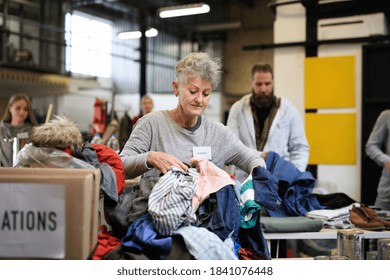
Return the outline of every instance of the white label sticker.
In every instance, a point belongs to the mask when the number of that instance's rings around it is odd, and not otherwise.
[[[193,147],[193,156],[196,157],[200,157],[208,159],[208,160],[212,160],[212,154],[211,147],[209,146],[200,146],[198,147]]]
[[[29,137],[28,132],[20,132],[22,133],[17,133],[17,138],[20,139],[27,139]]]
[[[47,258],[62,259],[65,255],[65,201],[64,186],[59,184],[29,183],[0,183],[0,257],[9,258]]]

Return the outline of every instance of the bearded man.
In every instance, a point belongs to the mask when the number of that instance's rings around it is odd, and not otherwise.
[[[270,151],[277,153],[280,157],[292,163],[300,171],[304,172],[307,168],[309,153],[309,146],[306,137],[301,117],[293,104],[288,99],[281,97],[275,97],[274,92],[273,68],[268,64],[257,63],[252,67],[250,80],[251,92],[234,103],[230,109],[227,121],[227,125],[240,139],[245,145],[258,151],[265,160]],[[236,168],[233,172],[237,180],[242,182],[249,175],[244,172]]]

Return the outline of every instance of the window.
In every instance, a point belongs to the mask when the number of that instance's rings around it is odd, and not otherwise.
[[[66,71],[76,74],[96,76],[106,78],[111,78],[111,48],[112,28],[110,23],[81,13],[67,13],[65,20],[66,59]]]

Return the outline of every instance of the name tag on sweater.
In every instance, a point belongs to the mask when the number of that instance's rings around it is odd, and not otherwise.
[[[20,139],[25,139],[29,137],[28,132],[20,132],[22,133],[17,133],[17,138]]]
[[[205,158],[209,160],[212,160],[212,156],[211,147],[209,146],[202,146],[198,147],[193,147],[193,157],[200,157]]]

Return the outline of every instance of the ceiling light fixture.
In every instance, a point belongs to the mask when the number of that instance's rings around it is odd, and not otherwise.
[[[145,36],[149,38],[150,37],[156,37],[158,34],[158,30],[154,28],[152,28],[148,29],[145,33]]]
[[[137,39],[141,38],[142,34],[141,31],[133,31],[129,32],[121,32],[117,35],[118,39],[124,40],[133,39]],[[156,37],[158,34],[158,30],[154,28],[149,28],[151,29],[146,30],[145,35],[147,37]]]
[[[224,22],[212,24],[204,24],[196,26],[195,29],[199,32],[203,32],[218,31],[236,29],[241,28],[242,25],[240,21],[235,21],[233,22]]]
[[[202,3],[194,3],[196,4],[181,5],[177,6],[165,7],[158,9],[158,13],[160,18],[167,18],[183,16],[201,14],[208,13],[210,10],[210,6],[206,4]]]

